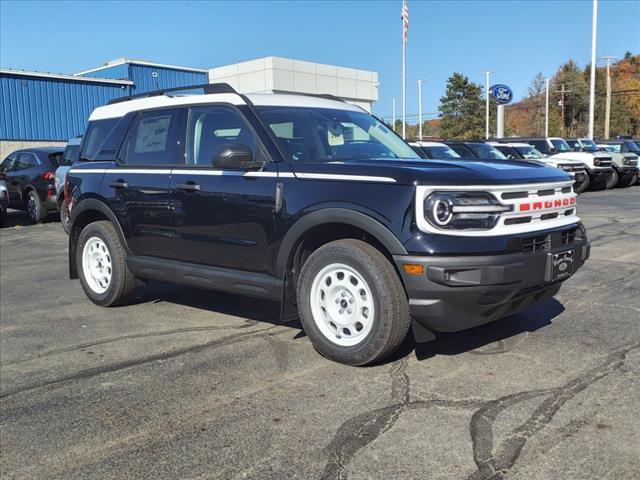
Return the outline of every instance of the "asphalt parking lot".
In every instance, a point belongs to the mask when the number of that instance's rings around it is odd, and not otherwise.
[[[58,222],[28,227],[22,214],[12,213],[0,234],[0,449],[2,478],[57,479],[295,479],[628,479],[640,477],[640,187],[581,194],[578,209],[593,242],[592,258],[553,299],[522,313],[467,332],[439,337],[437,341],[417,347],[409,340],[397,356],[375,367],[352,368],[327,361],[316,353],[296,323],[280,324],[276,304],[189,288],[153,283],[142,288],[134,305],[110,309],[96,307],[87,300],[78,282],[67,279],[66,238]]]

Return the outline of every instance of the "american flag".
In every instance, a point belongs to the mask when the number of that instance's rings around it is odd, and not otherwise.
[[[406,0],[403,0],[403,4],[401,17],[403,24],[403,43],[405,44],[407,43],[409,24],[409,17],[408,8]]]

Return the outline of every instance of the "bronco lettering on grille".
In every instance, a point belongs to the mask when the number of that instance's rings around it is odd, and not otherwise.
[[[576,204],[576,200],[575,196],[570,198],[565,198],[552,200],[531,202],[527,203],[523,203],[519,204],[518,211],[531,211],[548,209],[553,208],[559,208]]]

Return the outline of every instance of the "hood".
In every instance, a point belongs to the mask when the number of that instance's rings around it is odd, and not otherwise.
[[[575,152],[564,152],[555,154],[548,157],[549,159],[554,160],[572,160],[577,161],[583,163],[588,162],[592,162],[595,157],[599,157],[610,158],[609,152]]]
[[[349,180],[348,176],[370,177],[373,182],[377,177],[382,182],[391,182],[407,185],[423,184],[428,185],[500,185],[532,183],[560,182],[570,180],[570,176],[561,170],[538,162],[511,160],[488,161],[468,160],[431,160],[427,159],[405,160],[367,159],[369,160],[353,160],[325,163],[291,163],[293,172],[303,178],[304,174],[323,175],[340,175],[342,180]]]

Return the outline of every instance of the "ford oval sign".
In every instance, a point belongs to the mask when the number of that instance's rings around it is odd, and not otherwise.
[[[502,104],[507,104],[511,102],[513,98],[513,94],[512,90],[508,86],[501,84],[497,84],[490,87],[490,92],[492,97],[497,103]]]

